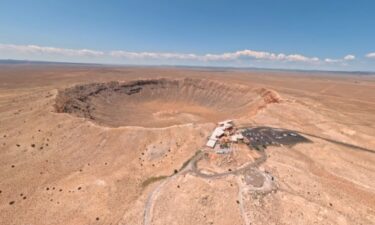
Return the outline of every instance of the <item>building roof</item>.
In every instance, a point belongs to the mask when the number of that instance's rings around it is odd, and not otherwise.
[[[232,120],[224,120],[226,121],[222,121],[217,124],[222,125],[233,123],[232,122]]]
[[[206,144],[206,146],[213,148],[214,148],[216,144],[216,140],[211,139],[210,138]]]
[[[237,140],[242,140],[244,138],[242,134],[238,133],[239,134],[235,134],[230,137],[230,140],[234,142],[239,141]]]
[[[215,148],[214,147],[215,145],[217,140],[223,135],[224,135],[226,129],[233,127],[232,122],[232,120],[227,120],[217,123],[221,126],[216,127],[215,129],[212,133],[206,145],[209,147]]]
[[[222,127],[217,127],[213,132],[210,138],[211,139],[217,140],[217,138],[218,138],[224,134],[224,131]]]

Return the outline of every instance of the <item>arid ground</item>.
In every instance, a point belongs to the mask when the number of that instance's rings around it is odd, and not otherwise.
[[[251,224],[375,224],[375,75],[274,71],[242,71],[202,69],[198,68],[124,67],[69,65],[20,65],[0,65],[0,224],[13,225],[140,224],[196,225],[207,224],[226,225]],[[243,144],[237,144],[229,154],[217,154],[204,145],[218,121],[232,119],[237,127],[264,126],[291,130],[308,138],[309,142],[288,146],[270,146],[263,152],[252,149]]]

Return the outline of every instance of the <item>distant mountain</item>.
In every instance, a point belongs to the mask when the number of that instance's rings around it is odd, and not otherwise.
[[[209,66],[199,66],[177,65],[142,65],[120,64],[109,64],[87,63],[63,62],[41,61],[24,60],[6,59],[0,59],[0,65],[55,65],[78,66],[100,66],[107,67],[114,66],[123,67],[121,66],[128,67],[162,67],[177,68],[196,69],[204,71],[261,71],[278,72],[282,72],[318,74],[320,73],[336,75],[347,75],[345,74],[351,75],[355,74],[356,75],[368,75],[375,76],[375,71],[341,71],[319,70],[314,70],[292,69],[279,69],[251,67],[231,67]]]
[[[101,65],[99,64],[83,63],[65,62],[60,62],[44,61],[40,61],[24,60],[6,59],[0,59],[0,65],[92,65],[90,66],[97,65]]]

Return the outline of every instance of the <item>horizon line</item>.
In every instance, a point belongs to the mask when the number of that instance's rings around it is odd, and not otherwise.
[[[216,69],[241,70],[246,71],[246,70],[275,71],[305,72],[326,73],[335,73],[358,74],[375,75],[375,71],[367,70],[330,70],[308,69],[296,69],[278,68],[256,67],[251,67],[229,66],[218,66],[212,65],[202,66],[198,65],[170,64],[133,64],[119,63],[121,64],[113,63],[106,63],[84,62],[61,61],[47,60],[40,60],[18,59],[14,59],[10,58],[6,59],[0,59],[0,65],[4,65],[27,64],[58,64],[62,65],[67,64],[71,65],[94,66],[107,66],[130,67],[160,67],[171,68],[175,67],[186,68],[193,68]]]

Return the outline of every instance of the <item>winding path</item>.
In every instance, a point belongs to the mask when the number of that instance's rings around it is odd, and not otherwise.
[[[199,160],[201,160],[205,152],[202,151],[198,154],[194,155],[189,161],[186,167],[182,169],[177,173],[169,177],[164,180],[159,184],[157,186],[148,196],[145,204],[143,224],[146,225],[151,225],[152,219],[153,210],[155,205],[155,202],[162,191],[163,187],[173,179],[176,179],[179,175],[189,173],[198,177],[205,179],[213,179],[222,178],[230,175],[238,175],[242,173],[251,168],[255,168],[265,162],[267,157],[265,152],[261,150],[261,157],[260,157],[254,161],[236,169],[237,170],[221,173],[207,174],[203,173],[197,168],[197,164]],[[239,183],[240,211],[245,225],[250,224],[249,218],[246,214],[243,203],[242,195],[243,191],[242,185]],[[237,177],[237,181],[240,182],[238,177]],[[260,171],[257,173],[261,173]]]
[[[155,205],[155,202],[162,191],[164,186],[173,179],[177,178],[179,175],[189,173],[195,176],[199,177],[203,179],[219,179],[230,175],[234,175],[236,177],[238,185],[238,195],[240,212],[245,225],[252,224],[246,212],[243,199],[243,193],[247,190],[244,190],[244,185],[238,175],[242,174],[246,171],[253,168],[258,168],[261,164],[265,162],[267,158],[265,151],[260,151],[261,156],[253,162],[248,163],[231,171],[220,173],[207,174],[203,172],[197,168],[197,164],[203,157],[205,152],[203,151],[193,156],[190,160],[188,160],[186,167],[181,169],[178,173],[168,177],[157,186],[148,196],[145,207],[144,212],[144,225],[151,225],[152,219],[153,209]],[[373,153],[375,152],[374,150],[338,141],[308,133],[297,131],[288,130],[288,131],[303,134],[308,136],[317,138],[336,144],[348,147],[354,150],[360,150],[368,152]],[[263,173],[258,170],[254,170],[259,174]],[[267,193],[273,189],[269,189],[264,191]],[[261,192],[263,187],[257,190]]]

